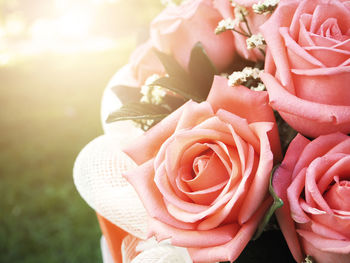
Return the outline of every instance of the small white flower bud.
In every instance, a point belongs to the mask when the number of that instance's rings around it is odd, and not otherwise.
[[[258,4],[254,4],[252,7],[254,12],[258,14],[265,14],[272,13],[276,8],[279,3],[279,0],[266,0],[263,2],[259,2]]]
[[[226,18],[228,19],[224,19],[219,22],[218,25],[215,30],[215,34],[219,34],[225,32],[225,31],[234,29],[237,24],[237,20],[232,19],[230,18]]]
[[[260,82],[259,82],[257,86],[253,87],[251,87],[251,90],[258,91],[262,91],[266,90],[266,88],[264,84]]]
[[[266,44],[266,43],[262,35],[262,34],[258,33],[260,34],[253,35],[247,39],[246,40],[247,47],[248,49],[259,48],[265,48]]]
[[[156,105],[160,105],[167,93],[166,92],[162,87],[158,86],[151,86],[158,78],[159,80],[159,75],[155,74],[147,78],[144,85],[141,88],[141,92],[143,95],[140,100],[140,102],[147,103],[151,103]]]
[[[235,3],[231,4],[235,7],[234,9],[234,13],[235,19],[236,19],[240,22],[244,21],[246,16],[250,15],[249,14],[248,10],[244,7],[237,4],[233,4]]]

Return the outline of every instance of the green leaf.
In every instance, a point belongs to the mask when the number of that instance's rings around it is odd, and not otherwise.
[[[265,215],[263,219],[260,223],[258,228],[253,238],[253,240],[255,240],[259,238],[262,233],[269,222],[272,216],[277,209],[283,206],[283,202],[282,199],[280,199],[274,190],[272,184],[274,174],[279,165],[276,165],[273,169],[271,173],[269,185],[269,191],[274,200],[273,203]]]
[[[217,70],[204,49],[203,45],[198,41],[193,48],[191,52],[189,67],[190,76],[195,84],[196,92],[202,97],[207,97],[209,93],[215,74],[217,74]]]
[[[188,71],[181,66],[172,56],[154,49],[154,51],[163,65],[169,77],[162,78],[154,83],[153,85],[158,85],[182,96],[187,100],[191,99],[197,102],[205,101],[209,93],[215,75],[217,71],[200,42],[199,42],[192,48],[191,52]]]
[[[115,93],[122,104],[124,104],[132,102],[137,102],[141,100],[142,95],[140,92],[140,88],[138,87],[133,87],[122,85],[118,85],[111,88],[111,90]]]
[[[316,263],[316,262],[309,254],[304,260],[302,263]]]
[[[159,51],[160,50],[154,49],[154,51],[159,59],[163,65],[168,75],[175,78],[182,79],[185,81],[191,81],[188,79],[190,79],[188,74],[181,66],[173,57],[173,56],[167,54]]]
[[[168,77],[162,77],[157,80],[150,85],[153,86],[160,86],[169,90],[177,94],[178,94],[188,100],[193,100],[197,102],[201,102],[207,99],[202,97],[198,94],[194,94],[195,90],[191,84],[192,83],[187,83],[183,81],[183,79]]]
[[[144,103],[129,103],[124,105],[119,109],[111,113],[108,117],[106,121],[108,123],[125,120],[160,120],[166,117],[170,112],[169,110],[159,105],[156,105]]]

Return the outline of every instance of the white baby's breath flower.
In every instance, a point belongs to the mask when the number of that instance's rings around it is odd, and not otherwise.
[[[151,103],[157,105],[161,104],[163,100],[167,93],[166,92],[162,87],[158,86],[154,86],[152,85],[156,80],[160,78],[160,76],[156,74],[152,75],[146,79],[145,84],[141,87],[141,91],[140,91],[143,95],[140,100],[140,102],[147,103]]]
[[[254,12],[258,14],[265,14],[272,13],[276,8],[279,3],[279,0],[266,0],[263,2],[258,1],[260,2],[258,4],[254,4],[252,7]]]
[[[234,6],[234,15],[236,19],[240,22],[244,21],[246,16],[250,15],[249,14],[248,10],[244,7],[234,3],[233,1],[232,5]]]
[[[243,83],[247,81],[247,76],[244,72],[240,71],[236,71],[229,75],[228,80],[228,85],[231,86],[241,85]]]
[[[262,70],[261,70],[257,68],[247,67],[246,67],[241,71],[237,71],[233,72],[229,77],[228,75],[228,84],[229,86],[233,86],[245,84],[248,80],[257,80],[259,79],[259,75]],[[257,89],[262,89],[262,86],[258,84]]]
[[[246,39],[247,48],[249,49],[258,48],[264,48],[266,45],[266,43],[262,35],[262,34],[258,33],[260,34],[255,34],[250,37]]]
[[[261,82],[259,82],[257,86],[253,87],[251,87],[251,90],[258,91],[262,91],[266,90],[266,89],[265,85]]]
[[[263,71],[257,68],[247,67],[245,67],[242,72],[246,75],[247,79],[248,78],[258,79],[259,77],[260,72],[261,72]]]
[[[238,24],[237,25],[237,20],[235,20],[231,18],[227,18],[222,20],[218,23],[218,25],[215,30],[215,34],[219,34],[225,32],[225,31],[234,29]],[[239,21],[238,22],[239,24]]]

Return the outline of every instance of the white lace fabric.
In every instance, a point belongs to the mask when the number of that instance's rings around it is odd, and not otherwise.
[[[138,129],[129,121],[118,122],[109,124],[105,124],[104,120],[111,111],[120,106],[120,102],[113,93],[110,88],[116,84],[115,81],[120,73],[119,71],[106,89],[103,97],[102,106],[102,121],[105,134],[95,139],[85,146],[76,159],[73,171],[74,182],[78,191],[82,197],[94,210],[117,226],[130,234],[123,240],[121,248],[123,263],[135,263],[148,262],[152,263],[181,262],[192,262],[186,249],[172,246],[168,243],[164,242],[148,241],[138,248],[140,240],[145,240],[147,231],[147,214],[141,202],[132,186],[122,177],[122,173],[137,166],[121,149],[132,142],[134,138],[143,133]],[[105,263],[112,263],[105,240],[102,238],[101,243],[103,258]]]

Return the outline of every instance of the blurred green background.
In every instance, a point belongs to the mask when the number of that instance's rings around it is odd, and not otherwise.
[[[100,100],[104,88],[115,71],[127,62],[130,52],[147,37],[149,20],[157,14],[162,7],[159,0],[30,0],[0,0],[0,129],[0,194],[0,262],[102,262],[99,244],[101,234],[94,212],[82,199],[76,191],[72,178],[73,163],[80,150],[90,141],[102,133],[99,114]]]

